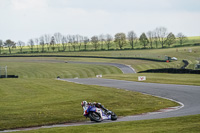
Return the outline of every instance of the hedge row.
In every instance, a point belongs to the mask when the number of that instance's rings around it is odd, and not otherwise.
[[[145,71],[141,71],[137,73],[178,73],[181,74],[179,73],[184,74],[188,73],[191,74],[200,74],[200,70],[185,69],[181,69],[171,68],[166,68],[162,69],[150,69]]]
[[[18,76],[14,75],[7,75],[7,78],[18,78]],[[0,75],[0,78],[6,78],[6,76],[4,75]]]

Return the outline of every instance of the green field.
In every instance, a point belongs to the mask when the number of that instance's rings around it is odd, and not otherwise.
[[[28,127],[68,122],[73,122],[86,120],[83,116],[83,110],[80,104],[82,100],[101,102],[106,107],[111,110],[115,112],[118,116],[122,116],[140,114],[145,112],[149,112],[172,106],[177,106],[178,104],[171,101],[135,92],[118,89],[97,86],[93,86],[83,85],[51,79],[0,79],[0,126],[0,130],[7,129],[23,127]]]
[[[152,120],[132,121],[128,122],[124,122],[110,123],[104,124],[88,125],[67,127],[46,129],[42,129],[29,131],[24,131],[21,133],[64,133],[69,132],[78,133],[82,132],[83,133],[110,133],[162,133],[189,133],[199,133],[200,131],[200,115],[196,115],[192,116],[178,117],[172,118],[158,119]]]
[[[89,58],[81,59],[81,60],[89,61],[104,62],[113,62],[125,64],[130,65],[138,72],[139,71],[143,71],[148,69],[167,68],[179,68],[183,65],[182,60],[187,60],[190,64],[186,67],[189,69],[195,69],[195,65],[199,63],[200,47],[198,46],[194,46],[192,47],[180,47],[176,48],[156,49],[135,50],[110,51],[99,51],[79,52],[69,52],[49,53],[38,53],[26,54],[20,55],[23,56],[23,55],[30,56],[44,56],[42,55],[51,56],[85,56],[102,57],[102,59],[98,58],[97,59]],[[150,59],[165,60],[166,55],[171,57],[175,57],[178,58],[178,61],[173,61],[169,63],[156,61],[140,60],[134,60],[133,58],[145,58]],[[103,57],[121,58],[123,58],[121,59],[106,59]],[[124,58],[131,58],[133,59],[123,59]],[[72,60],[76,60],[75,58],[71,58]],[[192,52],[189,52],[191,48]],[[78,60],[80,60],[80,59],[79,57]]]
[[[152,73],[124,74],[117,68],[112,66],[65,63],[65,61],[101,62],[107,62],[131,65],[137,72],[149,69],[174,67],[175,68],[179,68],[183,65],[181,60],[186,59],[191,64],[187,67],[193,69],[198,60],[200,53],[200,49],[199,45],[194,47],[186,47],[162,49],[142,50],[107,51],[85,52],[68,52],[52,53],[26,54],[31,56],[36,55],[49,55],[80,56],[91,56],[114,57],[135,57],[155,59],[163,59],[165,55],[172,57],[177,57],[179,61],[165,62],[151,61],[147,60],[123,59],[91,58],[54,57],[0,57],[0,66],[8,66],[8,75],[18,75],[19,79],[0,79],[0,130],[21,127],[29,127],[41,125],[55,124],[59,123],[80,121],[84,121],[85,119],[82,115],[82,109],[79,103],[83,100],[94,101],[103,103],[107,108],[113,110],[117,115],[122,116],[140,114],[146,112],[153,111],[172,106],[177,106],[176,103],[166,100],[135,92],[105,87],[83,85],[60,81],[56,80],[57,76],[64,78],[83,78],[94,77],[98,74],[102,74],[104,78],[137,81],[137,76],[146,76],[148,79],[144,82],[196,85],[200,85],[199,79],[199,75],[195,74],[156,74]],[[197,132],[199,129],[199,115],[195,116],[189,116],[177,118],[131,122],[127,122],[104,124],[88,126],[61,128],[45,129],[30,131],[28,132],[79,132],[84,130],[86,132],[142,132],[175,132],[184,131],[182,132],[192,131]],[[192,52],[187,51],[192,48]],[[170,131],[171,124],[173,127]]]
[[[192,46],[200,43],[200,36],[194,36],[192,37],[188,37],[188,41],[186,42],[182,45],[179,44],[178,41],[177,41],[169,47],[175,47]],[[75,44],[75,50],[74,49],[71,44],[67,44],[65,45],[66,49],[65,51],[80,51],[85,51],[85,47],[84,46],[82,42],[81,47],[80,44]],[[63,46],[59,44],[55,45],[55,50],[53,51],[51,47],[48,50],[47,46],[44,47],[44,51],[46,52],[59,52],[63,51]],[[112,42],[110,48],[110,50],[120,50],[119,45],[114,42]],[[42,51],[42,46],[38,45],[40,46],[35,45],[33,48],[33,52],[35,52],[37,53]],[[98,52],[100,50],[108,50],[106,45],[104,41],[103,46],[104,47],[101,47],[101,43],[99,43],[99,47],[97,48]],[[94,47],[93,46],[91,43],[88,43],[86,47],[86,50],[89,51],[94,51]],[[24,48],[23,46],[23,53],[31,53],[31,48],[29,46],[25,46]],[[142,45],[138,42],[135,46],[134,44],[134,49],[143,49],[143,45]],[[12,48],[12,53],[21,53],[19,47],[15,47],[17,48]],[[128,50],[126,49],[131,49],[131,47],[128,41],[127,41],[123,48],[123,49]],[[8,48],[3,48],[1,52],[1,53],[5,55],[5,54],[9,54],[9,52]],[[153,44],[153,48],[156,48],[156,46],[157,45]],[[161,48],[161,44],[160,45],[159,43],[158,48]],[[151,48],[149,44],[146,48]],[[166,44],[164,47],[168,47]],[[79,50],[79,46],[80,46],[80,50]]]
[[[57,78],[57,76],[60,76],[60,78],[77,78],[75,77],[81,78],[94,77],[99,74],[104,74],[102,75],[111,74],[118,74],[123,73],[118,68],[111,66],[99,65],[83,64],[85,65],[79,64],[75,64],[65,63],[66,58],[58,59],[58,60],[54,58],[19,58],[15,57],[17,58],[0,58],[0,66],[7,66],[8,68],[8,74],[11,75],[17,75],[21,78]]]

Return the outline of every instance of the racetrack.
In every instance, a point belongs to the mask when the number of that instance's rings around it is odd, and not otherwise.
[[[179,85],[167,84],[148,83],[117,80],[108,79],[96,78],[90,78],[86,79],[59,79],[59,80],[78,83],[80,84],[95,85],[125,89],[127,90],[140,92],[148,94],[162,97],[175,100],[181,104],[178,108],[173,109],[171,108],[168,110],[161,110],[157,112],[148,113],[134,116],[121,117],[116,121],[103,121],[102,123],[112,122],[127,121],[143,120],[165,118],[182,116],[200,114],[200,86]],[[9,132],[18,131],[31,130],[43,128],[61,127],[74,126],[93,124],[98,124],[94,122],[86,121],[88,122],[70,123],[60,124],[48,126],[44,126],[31,128],[23,128],[19,129],[11,130],[0,131],[1,132]]]
[[[162,97],[172,99],[178,102],[180,102],[181,106],[177,108],[173,109],[173,108],[162,110],[155,112],[149,113],[133,116],[121,117],[116,121],[113,122],[125,121],[145,120],[146,119],[155,119],[173,117],[184,116],[189,115],[200,114],[200,86],[177,85],[167,84],[148,83],[117,80],[108,79],[96,78],[89,78],[87,79],[58,79],[60,80],[79,83],[81,84],[96,85],[117,88],[124,89],[132,91],[136,91],[148,94]],[[90,62],[86,62],[70,61],[66,62],[63,60],[28,60],[31,62],[49,62],[58,63],[56,62],[63,63],[73,63],[88,64],[111,65],[117,67],[124,73],[135,73],[134,69],[128,66],[121,64],[114,63],[94,62],[96,63]],[[12,132],[17,131],[30,130],[44,128],[75,126],[93,124],[98,124],[90,121],[86,121],[88,122],[71,123],[59,124],[55,125],[43,126],[31,128],[25,128],[10,130],[0,131],[0,133],[3,132]],[[104,121],[101,123],[112,122],[114,121]]]
[[[163,118],[174,117],[190,115],[200,114],[200,86],[179,85],[167,84],[147,83],[137,82],[118,80],[107,79],[95,78],[92,78],[88,79],[61,79],[63,80],[84,84],[93,85],[97,85],[109,87],[119,88],[134,91],[145,93],[152,95],[158,96],[170,99],[172,99],[181,103],[183,105],[180,109],[163,113],[152,113],[138,116],[126,117],[120,119],[119,121],[126,121],[137,120],[150,119]]]

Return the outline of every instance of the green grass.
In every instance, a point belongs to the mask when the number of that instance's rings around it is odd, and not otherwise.
[[[114,79],[124,80],[131,81],[138,81],[138,76],[146,76],[146,81],[142,81],[142,82],[157,83],[170,84],[174,84],[191,85],[195,85],[200,86],[200,75],[194,74],[174,74],[158,73],[138,73],[136,74],[126,74],[116,75],[118,74],[112,75],[107,75],[103,76],[103,78]]]
[[[8,70],[8,74],[11,75],[17,75],[21,78],[57,78],[55,77],[59,76],[62,78],[74,78],[76,77],[81,78],[94,77],[99,74],[104,74],[102,75],[111,74],[118,74],[122,73],[121,70],[115,67],[111,66],[102,65],[82,64],[78,64],[64,63],[65,59],[63,58],[62,62],[56,62],[55,63],[56,59],[50,58],[36,58],[38,59],[32,58],[0,58],[0,66],[6,66],[7,64]]]
[[[43,58],[31,58],[9,57],[6,58],[0,57],[0,66],[8,65],[8,74],[12,74],[19,75],[19,79],[0,79],[0,130],[21,127],[25,127],[51,124],[68,122],[81,121],[85,120],[82,114],[82,109],[79,103],[83,100],[102,102],[107,108],[113,110],[118,115],[122,116],[138,114],[157,110],[171,106],[176,106],[177,104],[173,102],[135,92],[103,87],[82,85],[54,80],[58,76],[65,78],[71,78],[78,77],[82,78],[93,77],[97,74],[103,74],[103,77],[107,78],[137,81],[137,76],[147,76],[147,82],[183,84],[196,85],[200,85],[199,80],[199,75],[181,74],[121,74],[122,72],[117,68],[109,66],[99,65],[73,64],[58,62],[56,61],[66,61],[70,60],[75,61],[81,61],[112,62],[130,65],[137,69],[137,71],[153,68],[162,67],[167,67],[180,65],[182,61],[176,61],[168,63],[162,62],[157,62],[141,60],[100,59],[90,58],[61,58],[57,57]],[[132,56],[132,54],[140,54],[140,52],[147,56],[156,52],[156,54],[161,55],[168,54],[182,59],[186,58],[191,59],[191,63],[197,57],[200,50],[200,47],[192,47],[198,52],[194,53],[187,53],[188,46],[187,48],[179,48],[177,54],[175,49],[143,50],[112,52],[103,51],[97,52],[70,52],[73,54],[87,55],[94,54],[97,56],[116,56],[126,54],[126,56]],[[137,122],[130,122],[127,126],[123,127],[124,123],[116,124],[118,131],[130,132],[135,131],[137,132],[137,128],[142,129],[142,123],[146,123],[144,132],[153,131],[158,132],[163,131],[176,131],[180,129],[189,130],[195,130],[196,125],[192,127],[189,116],[187,122],[186,120],[184,125],[177,125],[171,130],[169,130],[167,123],[170,127],[176,119],[168,122],[162,125],[162,120],[143,121],[136,126]],[[74,127],[64,128],[58,128],[37,130],[39,132],[62,132],[66,131],[73,132],[79,132],[86,129],[82,126],[73,128]],[[113,132],[118,132],[112,128],[116,126],[111,124],[109,129],[109,125],[103,125],[103,129]],[[99,127],[101,125],[94,125],[95,127],[91,126],[91,129],[87,132],[102,131]],[[153,126],[157,127],[154,131],[152,127]],[[155,123],[151,126],[149,122]],[[183,127],[188,124],[187,128]],[[69,53],[61,53],[65,55]]]
[[[135,92],[112,88],[103,87],[97,86],[93,86],[83,85],[51,79],[0,79],[0,130],[21,127],[26,127],[42,125],[61,123],[67,122],[82,121],[86,119],[82,116],[83,112],[80,103],[82,100],[101,102],[104,106],[113,111],[119,116],[122,116],[140,114],[145,112],[149,112],[172,106],[177,106],[178,104],[171,101]]]
[[[80,126],[66,127],[53,128],[47,129],[43,129],[28,131],[24,131],[21,133],[64,133],[68,132],[73,133],[100,133],[162,133],[160,132],[167,133],[199,133],[200,131],[200,115],[194,115],[192,116],[188,116],[172,118],[159,119],[151,120],[134,121],[126,122],[109,123],[105,124],[87,125]]]
[[[38,55],[52,55],[57,56],[55,55],[70,56],[90,56],[113,57],[118,57],[139,58],[143,58],[154,59],[163,60],[165,59],[165,55],[172,57],[177,57],[178,59],[178,61],[174,61],[169,63],[157,62],[148,61],[142,60],[141,59],[140,64],[136,64],[132,62],[136,61],[138,60],[130,60],[130,64],[126,59],[126,61],[128,65],[132,65],[137,71],[143,71],[148,69],[163,68],[167,68],[171,67],[176,68],[180,68],[182,64],[182,60],[188,60],[189,64],[190,63],[187,68],[192,69],[194,69],[195,65],[195,64],[199,63],[200,47],[198,46],[192,46],[190,47],[181,47],[173,48],[157,49],[153,49],[135,50],[131,50],[111,51],[98,51],[78,52],[68,52],[50,53],[24,54],[22,55],[29,55],[27,56]],[[125,61],[121,60],[114,60],[120,63],[121,61],[122,63]],[[102,60],[98,58],[99,59],[94,59],[97,61]],[[192,52],[189,52],[189,49],[192,49]],[[88,59],[87,59],[85,60],[90,60]]]
[[[166,68],[173,67],[177,68],[181,67],[181,61],[175,61],[167,63],[165,62],[160,62],[141,60],[112,59],[104,59],[88,58],[56,57],[11,57],[7,58],[1,57],[0,60],[0,66],[4,66],[8,65],[9,73],[12,74],[18,75],[21,77],[32,77],[30,76],[44,78],[61,76],[67,78],[71,78],[78,77],[83,78],[90,77],[94,77],[96,73],[97,74],[117,74],[122,73],[118,68],[110,66],[100,65],[74,64],[70,64],[58,62],[56,64],[56,61],[72,61],[93,62],[99,62],[118,63],[122,64],[131,65],[137,72],[139,71],[143,71],[149,69]]]

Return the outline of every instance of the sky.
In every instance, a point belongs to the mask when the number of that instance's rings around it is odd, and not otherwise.
[[[54,33],[59,32],[64,35],[72,34],[73,35],[78,34],[90,37],[94,35],[107,34],[115,35],[117,33],[122,32],[127,33],[133,30],[139,37],[143,32],[147,32],[161,26],[167,28],[168,32],[172,32],[176,35],[177,33],[181,32],[187,36],[200,36],[200,0],[0,0],[0,39],[4,41],[10,39],[14,41],[18,41],[20,40],[26,42],[30,39],[38,38],[45,34],[49,34],[53,35]]]

